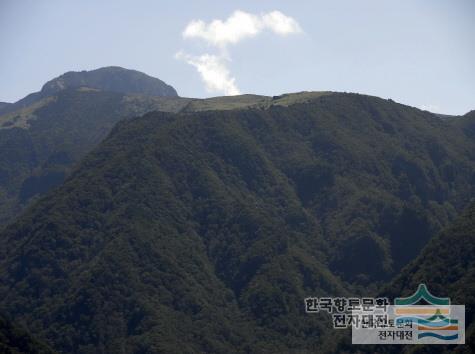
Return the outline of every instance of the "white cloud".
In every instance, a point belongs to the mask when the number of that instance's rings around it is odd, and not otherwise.
[[[262,24],[259,18],[255,15],[236,10],[226,21],[218,20],[214,20],[208,24],[201,20],[195,20],[190,22],[185,29],[183,33],[183,38],[197,38],[202,39],[213,45],[220,46],[224,46],[228,44],[234,44],[245,38],[254,37],[262,30]]]
[[[265,26],[270,29],[277,34],[281,35],[285,35],[299,33],[303,32],[299,24],[296,20],[291,17],[287,16],[282,13],[278,11],[272,11],[262,16],[262,20]]]
[[[204,40],[210,44],[220,47],[223,47],[229,44],[234,44],[246,38],[252,38],[267,29],[279,35],[285,35],[297,33],[301,33],[302,29],[296,20],[286,15],[279,11],[272,11],[268,13],[257,15],[238,10],[225,20],[215,19],[208,24],[201,20],[192,20],[186,27],[183,33],[183,38],[198,38]]]
[[[280,36],[284,36],[292,34],[301,33],[302,29],[297,21],[279,11],[273,11],[258,15],[253,14],[238,10],[232,13],[228,18],[224,20],[216,19],[208,23],[202,20],[193,20],[187,25],[182,34],[185,39],[200,39],[219,49],[219,55],[206,53],[199,56],[193,56],[180,52],[176,54],[176,59],[181,59],[196,68],[205,84],[208,91],[222,93],[226,95],[236,95],[241,93],[236,84],[236,80],[231,74],[227,66],[230,59],[227,54],[226,47],[231,44],[235,44],[246,38],[254,38],[266,29]]]
[[[199,73],[206,86],[206,89],[210,92],[221,92],[227,95],[238,95],[240,92],[235,83],[235,78],[231,76],[226,64],[226,60],[222,56],[218,56],[209,54],[204,54],[200,56],[193,56],[180,52],[175,55],[179,59],[183,59],[189,64],[195,67]]]

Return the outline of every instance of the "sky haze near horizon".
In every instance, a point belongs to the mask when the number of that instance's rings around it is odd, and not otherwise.
[[[379,0],[291,1],[133,1],[117,1],[0,0],[0,44],[3,52],[0,61],[0,101],[14,102],[32,92],[38,91],[45,82],[67,71],[89,70],[105,66],[115,65],[138,70],[159,78],[171,85],[184,97],[209,97],[238,92],[271,95],[309,90],[356,92],[389,98],[402,103],[444,114],[463,114],[475,108],[475,0]],[[247,14],[247,31],[239,32],[242,21],[233,27],[239,37],[218,38],[209,25],[215,19],[223,23],[239,10]],[[187,27],[193,21],[201,24],[185,35]]]

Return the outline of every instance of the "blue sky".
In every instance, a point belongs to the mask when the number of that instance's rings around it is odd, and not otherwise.
[[[54,77],[71,70],[88,70],[104,66],[115,65],[138,70],[159,78],[174,86],[182,97],[207,97],[236,92],[271,95],[306,90],[329,90],[366,93],[446,114],[462,114],[475,108],[475,0],[405,0],[267,1],[136,1],[0,0],[0,101],[14,101],[41,88],[42,84]],[[221,46],[204,37],[208,32],[185,38],[182,34],[192,20],[201,20],[207,30],[210,21],[218,19],[224,22],[238,9],[261,22],[259,33]],[[227,71],[228,79],[234,79],[232,89],[227,90],[207,86],[194,64],[204,55],[216,59]],[[265,15],[277,11],[298,23],[300,31],[284,35],[265,25]]]

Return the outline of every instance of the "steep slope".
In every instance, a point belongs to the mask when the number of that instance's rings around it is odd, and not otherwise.
[[[116,67],[106,67],[90,71],[68,72],[46,83],[39,92],[33,93],[15,103],[7,104],[0,104],[0,179],[0,229],[22,211],[35,195],[41,194],[62,183],[64,177],[77,161],[100,142],[107,135],[114,124],[121,119],[128,118],[154,110],[179,111],[191,100],[179,98],[174,88],[157,79],[140,72]]]
[[[328,94],[309,99],[285,98],[287,104],[268,104],[263,108],[176,114],[158,112],[118,123],[108,138],[83,161],[63,185],[34,204],[19,220],[0,233],[0,307],[35,334],[67,352],[316,352],[329,322],[303,313],[304,297],[349,294],[345,283],[331,273],[335,271],[347,280],[361,284],[386,279],[416,256],[432,235],[449,222],[473,197],[474,159],[473,143],[461,130],[431,114],[377,98],[351,94]]]
[[[203,111],[216,109],[223,110],[251,107],[268,107],[272,105],[285,105],[293,95],[286,95],[276,100],[266,96],[248,95],[229,97],[219,97],[208,99],[194,99],[174,97],[161,97],[100,91],[87,87],[81,87],[77,89],[64,87],[61,91],[51,89],[43,99],[36,98],[25,107],[0,115],[0,149],[3,153],[0,157],[0,228],[12,220],[36,197],[61,184],[73,166],[105,137],[116,122],[154,110],[174,112],[182,111]],[[308,97],[317,97],[321,93],[307,93],[299,96],[298,100]],[[50,82],[62,81],[62,76]],[[102,87],[107,88],[105,82]]]
[[[0,157],[0,229],[23,211],[34,198],[61,184],[73,166],[105,137],[117,121],[146,113],[154,110],[175,112],[182,111],[203,111],[216,109],[225,110],[249,107],[268,107],[272,105],[286,105],[296,95],[284,95],[276,100],[266,96],[250,95],[204,99],[178,98],[175,90],[160,80],[139,72],[118,67],[107,67],[91,71],[69,72],[54,79],[45,84],[40,92],[33,93],[13,104],[7,104],[4,108],[0,107],[0,149],[3,153]],[[322,93],[306,93],[297,95],[299,100],[318,96]]]
[[[449,346],[441,348],[438,352],[451,353],[449,352],[467,353],[474,352],[475,348],[475,259],[475,202],[454,223],[431,241],[414,261],[404,269],[401,275],[396,278],[389,288],[390,295],[402,294],[402,296],[409,295],[409,289],[416,289],[419,283],[426,283],[432,293],[450,297],[453,304],[462,304],[466,306],[466,345],[455,348]],[[422,353],[427,351],[423,350],[414,353]]]
[[[442,297],[450,297],[452,304],[466,305],[466,338],[465,345],[453,346],[436,345],[426,346],[351,346],[350,332],[336,347],[334,351],[342,353],[351,353],[355,352],[364,353],[458,353],[473,353],[475,349],[475,257],[475,202],[468,209],[448,227],[430,241],[417,258],[413,261],[389,284],[381,295],[387,296],[392,299],[403,296],[410,296],[420,283],[425,283],[433,294]]]
[[[179,110],[190,100],[178,98],[165,98],[107,92],[81,88],[82,89],[65,89],[54,96],[50,96],[34,103],[25,108],[0,116],[0,188],[0,228],[23,210],[35,197],[62,183],[65,177],[76,162],[99,143],[109,132],[117,121],[146,113],[151,110]]]
[[[4,265],[2,277],[4,305],[22,319],[34,332],[53,340],[58,348],[70,352],[95,349],[116,352],[123,347],[128,353],[142,348],[156,352],[190,352],[194,351],[227,352],[248,346],[288,349],[293,342],[302,347],[305,334],[314,333],[314,339],[304,344],[311,346],[318,338],[318,325],[312,317],[301,317],[301,303],[306,292],[343,293],[337,282],[322,264],[316,225],[298,204],[294,193],[285,182],[285,178],[269,162],[262,166],[258,176],[249,175],[249,182],[255,178],[264,191],[255,190],[232,172],[233,164],[222,160],[236,157],[233,151],[207,151],[214,138],[220,138],[220,129],[210,133],[204,125],[194,140],[196,152],[182,150],[183,144],[194,135],[197,122],[187,115],[176,121],[176,116],[155,115],[121,126],[54,195],[44,199],[27,213],[21,224],[33,232],[9,228],[2,239]],[[39,225],[31,219],[35,215],[52,217],[49,231],[33,231]],[[265,162],[251,150],[242,157],[254,163]],[[214,123],[219,129],[221,117],[215,115]],[[238,136],[236,143],[248,144]],[[175,136],[186,128],[185,136]],[[28,251],[21,246],[26,240]],[[19,313],[30,313],[24,318]],[[288,223],[297,223],[293,229]]]

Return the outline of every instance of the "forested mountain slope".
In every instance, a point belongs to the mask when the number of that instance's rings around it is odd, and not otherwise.
[[[118,123],[108,138],[83,160],[63,185],[40,199],[0,235],[0,307],[38,336],[65,352],[274,352],[314,352],[321,346],[323,332],[330,322],[304,314],[303,300],[306,296],[343,295],[353,289],[347,282],[366,286],[387,280],[414,258],[436,232],[449,223],[474,195],[474,142],[457,126],[424,112],[386,100],[354,94],[326,94],[311,98],[253,108],[176,114],[157,112]]]
[[[139,95],[127,95],[122,93],[99,91],[86,88],[66,89],[36,102],[25,108],[1,115],[0,122],[0,228],[21,212],[31,199],[62,183],[72,167],[88,152],[106,137],[116,122],[120,120],[143,114],[152,110],[178,110],[187,103],[188,99],[155,97]]]
[[[392,298],[410,296],[421,283],[426,284],[430,292],[440,297],[449,297],[452,305],[465,305],[465,341],[465,345],[453,346],[436,345],[424,346],[420,345],[408,346],[351,346],[350,333],[346,333],[347,337],[334,350],[341,353],[372,353],[376,352],[385,353],[473,353],[475,349],[475,325],[474,321],[475,307],[475,201],[456,220],[430,241],[417,258],[404,268],[398,276],[386,286],[384,291],[380,294]]]

